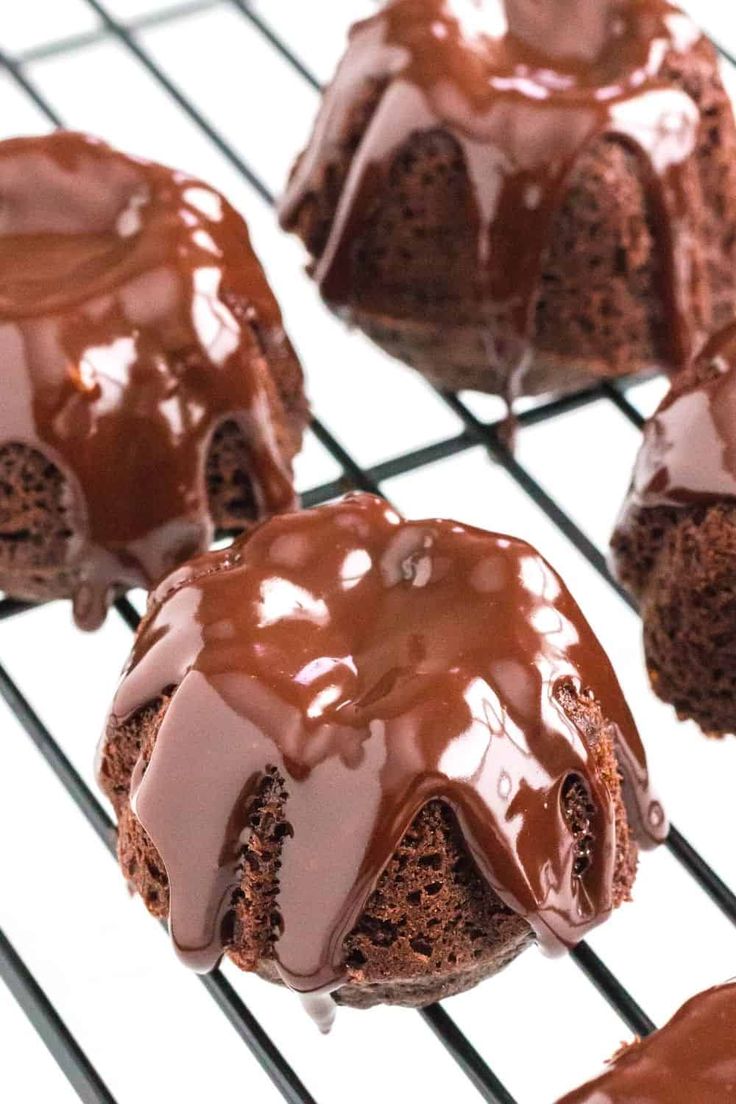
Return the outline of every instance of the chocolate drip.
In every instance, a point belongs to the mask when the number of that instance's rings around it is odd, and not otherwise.
[[[696,382],[668,394],[647,424],[624,513],[637,507],[701,505],[736,497],[736,325],[731,325],[710,341],[699,356],[693,370]]]
[[[39,450],[65,474],[73,499],[76,542],[70,546],[70,567],[79,570],[73,610],[81,627],[96,628],[116,587],[149,586],[186,557],[207,547],[212,536],[205,481],[206,456],[216,428],[227,420],[238,424],[247,443],[254,494],[259,514],[292,508],[295,500],[288,468],[279,449],[273,422],[273,392],[268,367],[249,323],[253,318],[274,335],[281,330],[280,314],[251,248],[245,223],[219,194],[203,183],[161,166],[127,157],[86,136],[61,132],[42,138],[11,140],[0,144],[0,355],[3,373],[3,399],[0,409],[0,443],[17,442]]]
[[[162,857],[169,878],[171,931],[180,955],[197,970],[211,969],[224,950],[223,920],[242,877],[239,860],[252,802],[267,769],[284,782],[286,829],[275,905],[283,923],[274,951],[283,980],[300,993],[325,994],[346,980],[342,946],[402,838],[422,806],[436,798],[451,805],[479,871],[503,901],[527,918],[544,947],[552,952],[575,943],[611,911],[616,829],[611,795],[595,768],[590,748],[559,702],[562,689],[594,695],[615,734],[635,825],[644,843],[658,843],[667,831],[663,812],[650,790],[643,748],[610,664],[561,580],[527,544],[446,521],[405,522],[380,500],[363,494],[321,509],[274,519],[222,553],[208,555],[175,573],[153,596],[112,711],[119,723],[172,687],[177,687],[160,726],[149,764],[140,759],[131,784],[132,807]],[[592,805],[590,866],[581,873],[562,797],[571,781],[581,783]]]
[[[736,982],[708,990],[688,1001],[666,1026],[651,1036],[628,1047],[613,1061],[611,1069],[596,1080],[564,1097],[558,1104],[695,1104],[723,1104],[736,1099]]]
[[[353,156],[334,211],[329,235],[313,271],[327,302],[349,315],[354,245],[380,203],[394,159],[414,134],[436,130],[451,135],[461,150],[475,200],[477,224],[477,265],[468,271],[467,301],[477,301],[489,327],[489,357],[511,373],[510,398],[529,360],[541,276],[553,225],[573,170],[587,145],[605,136],[622,142],[639,157],[658,236],[662,266],[662,329],[668,368],[683,366],[698,334],[696,287],[699,275],[687,196],[689,179],[697,170],[694,160],[699,121],[695,102],[660,76],[666,57],[691,47],[701,36],[689,19],[663,0],[556,0],[546,3],[519,0],[392,0],[379,14],[353,27],[348,51],[324,97],[311,142],[295,170],[281,206],[282,225],[292,229],[302,204],[312,195],[322,193],[347,133],[351,109],[373,89],[381,89],[378,103]],[[517,339],[493,342],[493,321],[510,316]]]

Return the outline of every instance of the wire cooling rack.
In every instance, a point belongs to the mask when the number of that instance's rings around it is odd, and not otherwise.
[[[542,1104],[592,1073],[628,1031],[645,1036],[659,1022],[692,991],[736,974],[736,876],[729,771],[736,771],[733,743],[709,744],[652,697],[642,670],[635,610],[606,569],[605,543],[630,472],[641,425],[664,388],[663,382],[604,384],[552,401],[523,404],[515,456],[504,446],[498,400],[484,396],[440,394],[330,318],[302,273],[299,247],[276,230],[272,203],[315,110],[319,89],[339,55],[348,23],[371,9],[370,0],[190,0],[174,6],[153,0],[27,0],[22,9],[0,11],[1,136],[64,126],[93,131],[124,148],[180,166],[219,185],[245,213],[308,373],[316,416],[297,472],[305,506],[324,502],[353,487],[384,494],[410,515],[444,515],[526,536],[563,572],[613,657],[644,735],[667,804],[688,835],[673,827],[665,848],[643,860],[635,900],[561,963],[546,964],[530,951],[498,978],[450,1002],[421,1010],[341,1011],[333,1038],[320,1041],[289,997],[226,966],[198,981],[176,966],[148,919],[126,902],[114,864],[101,865],[94,837],[114,856],[114,822],[92,787],[90,745],[143,606],[141,594],[120,601],[101,633],[81,639],[68,624],[68,609],[0,599],[0,676],[6,785],[0,822],[0,976],[70,1084],[45,1067],[46,1053],[29,1042],[21,1017],[0,1001],[0,1097],[12,1104],[74,1097],[91,1102],[216,1099],[227,1093],[259,1104],[420,1099]],[[697,5],[715,39],[728,43],[728,22],[715,1]],[[40,773],[33,745],[51,771]]]

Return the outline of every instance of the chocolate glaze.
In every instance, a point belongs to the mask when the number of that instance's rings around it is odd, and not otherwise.
[[[128,157],[84,135],[59,132],[46,137],[0,142],[0,354],[3,376],[0,410],[0,443],[19,442],[39,450],[62,470],[71,487],[75,520],[69,567],[79,569],[74,605],[76,621],[87,629],[100,624],[114,589],[152,584],[184,558],[207,547],[212,536],[205,481],[205,461],[214,431],[224,421],[235,421],[243,430],[250,456],[253,489],[259,514],[291,508],[295,502],[289,470],[277,445],[268,368],[249,321],[254,320],[285,342],[279,311],[252,250],[244,222],[214,189],[181,173]]]
[[[344,143],[351,111],[375,89],[381,89],[378,104],[356,149],[336,207],[328,239],[312,270],[328,303],[350,314],[352,247],[380,201],[393,160],[415,133],[439,129],[453,137],[462,151],[474,195],[478,233],[476,269],[468,271],[467,299],[480,301],[491,331],[494,318],[510,315],[517,340],[489,345],[489,357],[519,380],[529,359],[540,279],[554,221],[577,161],[590,143],[606,135],[621,141],[639,157],[653,212],[662,260],[663,340],[667,346],[666,368],[683,366],[698,334],[696,269],[686,183],[697,170],[693,159],[699,123],[695,102],[661,75],[666,57],[688,49],[702,37],[687,17],[662,0],[429,0],[392,0],[379,14],[353,27],[348,52],[325,96],[309,146],[296,167],[281,206],[282,225],[293,229],[304,201],[328,188],[331,168],[344,157]]]
[[[710,340],[696,360],[693,373],[696,382],[670,392],[647,423],[628,498],[624,508],[624,521],[629,510],[637,507],[702,505],[721,500],[736,498],[736,324],[732,324]]]
[[[596,1080],[564,1097],[558,1104],[725,1104],[736,1099],[736,982],[710,989],[688,1001],[666,1026],[649,1037],[628,1047],[613,1061],[610,1069]]]
[[[222,922],[242,874],[238,861],[252,796],[267,767],[276,769],[288,793],[284,814],[290,830],[283,846],[276,905],[283,925],[274,951],[282,978],[299,993],[325,994],[346,980],[342,946],[411,822],[426,803],[437,798],[451,805],[479,871],[504,902],[527,918],[547,951],[574,944],[611,911],[615,832],[612,797],[595,769],[590,749],[556,698],[564,684],[595,695],[614,730],[632,821],[645,845],[661,841],[667,829],[663,811],[650,790],[643,749],[610,663],[560,579],[528,544],[445,521],[404,522],[377,497],[357,495],[320,509],[273,519],[224,552],[209,554],[176,572],[154,593],[111,713],[116,724],[177,686],[163,718],[149,765],[140,757],[131,785],[131,805],[162,857],[170,883],[170,928],[180,955],[197,970],[210,970],[224,950]],[[581,779],[595,808],[591,826],[593,849],[582,870],[561,800],[571,779]]]

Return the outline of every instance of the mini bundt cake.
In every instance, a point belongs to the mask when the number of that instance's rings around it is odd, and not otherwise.
[[[612,1060],[608,1071],[590,1083],[564,1097],[558,1104],[728,1104],[736,1099],[736,982],[708,990],[689,1000],[663,1028],[647,1038],[623,1048]]]
[[[712,736],[736,732],[736,324],[732,324],[708,343],[686,372],[682,373],[647,424],[632,483],[612,539],[613,564],[620,580],[640,602],[646,659],[653,687],[660,697],[674,705],[681,718],[692,718]]]
[[[311,271],[329,305],[443,389],[468,388],[514,396],[566,389],[604,377],[684,365],[695,343],[733,317],[736,286],[736,130],[713,48],[683,12],[659,0],[392,0],[378,14],[352,28],[349,48],[325,97],[310,142],[295,166],[281,208],[282,225],[300,235],[312,257]]]
[[[442,521],[406,522],[375,496],[355,495],[323,508],[272,518],[222,551],[206,554],[173,573],[151,596],[100,747],[99,778],[117,813],[121,869],[155,915],[167,916],[178,954],[196,970],[208,971],[225,951],[240,967],[296,989],[324,1027],[337,1001],[364,1008],[380,1002],[422,1005],[467,988],[501,968],[535,938],[551,952],[573,944],[629,895],[636,871],[637,843],[658,843],[666,832],[665,815],[650,790],[644,752],[611,665],[560,579],[535,551],[520,541]]]
[[[206,549],[216,528],[239,531],[256,518],[295,506],[290,463],[299,446],[307,415],[301,370],[283,329],[280,312],[252,249],[245,223],[221,195],[204,183],[162,166],[125,156],[99,141],[80,134],[59,132],[45,137],[14,139],[0,144],[0,591],[32,600],[71,596],[77,624],[89,629],[101,624],[110,601],[128,587],[151,585],[184,559]]]

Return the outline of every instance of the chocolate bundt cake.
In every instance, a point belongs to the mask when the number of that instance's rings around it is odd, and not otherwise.
[[[174,572],[151,596],[102,743],[98,776],[118,815],[121,868],[153,914],[167,916],[179,956],[197,970],[208,971],[225,951],[240,966],[297,990],[324,1026],[337,1001],[364,1008],[383,1001],[419,1006],[465,989],[501,968],[535,938],[550,952],[572,945],[629,895],[636,871],[637,843],[658,843],[666,832],[665,814],[651,792],[643,749],[610,663],[560,579],[536,552],[523,542],[444,521],[405,522],[378,498],[358,494],[323,508],[273,518],[222,551],[207,554]]]
[[[103,143],[79,134],[59,132],[48,136],[0,142],[0,591],[32,600],[71,596],[76,620],[85,629],[99,626],[112,599],[128,587],[151,585],[180,562],[207,547],[216,528],[239,531],[256,518],[294,506],[291,465],[307,417],[301,370],[284,332],[279,310],[252,249],[244,221],[214,189],[182,173],[121,154]]]
[[[660,697],[674,705],[681,718],[693,718],[709,735],[736,733],[736,324],[732,324],[709,342],[690,367],[675,380],[670,391],[647,424],[632,483],[612,539],[613,564],[619,578],[640,603],[646,659],[653,687]]]
[[[282,225],[300,235],[312,257],[311,270],[327,303],[387,349],[445,389],[471,388],[507,396],[554,391],[655,367],[681,368],[700,338],[733,317],[736,285],[736,130],[713,48],[684,13],[661,0],[391,0],[377,15],[353,27],[349,48],[325,97],[310,142],[294,168],[281,208]]]
[[[612,1061],[609,1070],[587,1085],[567,1095],[558,1104],[728,1104],[736,1099],[736,983],[729,983],[698,995],[686,1003],[666,1026],[649,1037],[624,1048]]]

